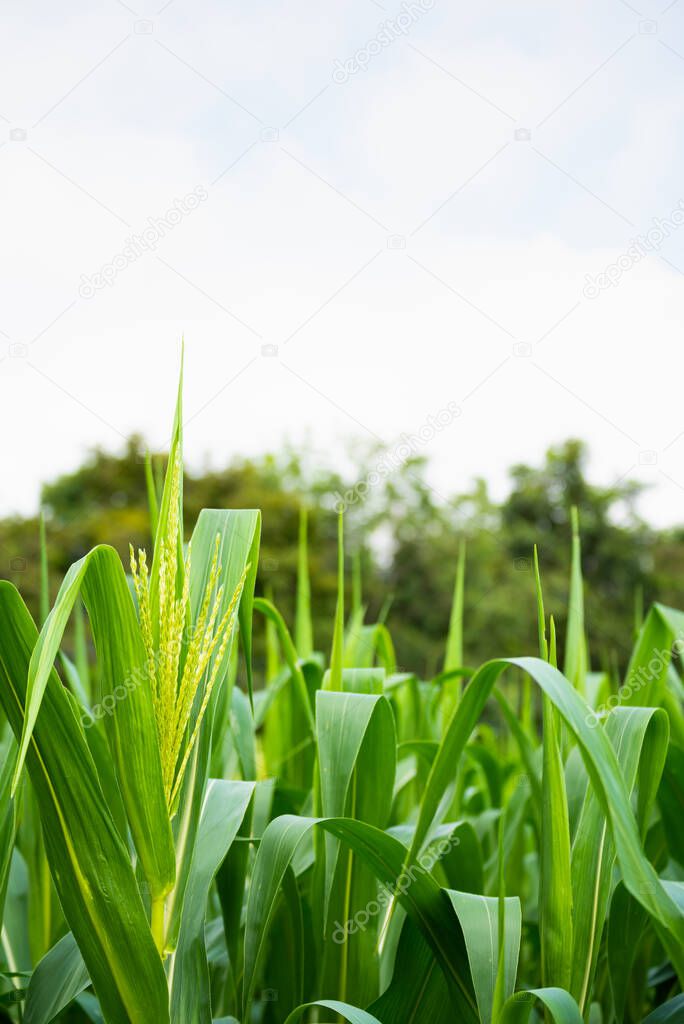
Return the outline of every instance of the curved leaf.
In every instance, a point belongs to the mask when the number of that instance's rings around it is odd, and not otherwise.
[[[385,696],[354,692],[320,690],[316,695],[316,719],[320,776],[320,805],[324,817],[350,817],[382,828],[388,823],[395,775],[396,737],[391,708]],[[358,929],[342,943],[326,941],[321,978],[322,991],[333,992],[343,998],[365,1005],[378,994],[378,963],[375,955],[375,932],[380,919],[376,915],[370,926]],[[340,855],[339,841],[328,833],[325,837],[324,909],[323,932],[328,940],[334,927],[349,920],[352,908],[371,905],[378,893],[374,874],[348,850]],[[382,673],[376,669],[343,670],[343,685],[348,684],[351,675],[355,684],[364,688],[376,681],[382,686]],[[365,785],[366,779],[373,779],[373,786]]]
[[[455,769],[470,735],[498,678],[510,664],[524,670],[550,699],[577,739],[591,780],[609,823],[625,885],[662,927],[662,938],[680,978],[684,980],[684,917],[661,882],[643,850],[636,821],[630,805],[629,795],[612,745],[602,729],[593,728],[589,722],[591,710],[560,672],[544,661],[534,658],[499,659],[485,664],[473,677],[451,719],[432,767],[421,804],[416,831],[406,864],[413,863],[437,814],[442,798],[453,780]]]
[[[226,856],[242,823],[254,792],[254,783],[211,780],[208,785],[199,823],[195,845],[186,888],[177,946],[169,960],[168,973],[171,996],[171,1024],[211,1024],[210,982],[204,934],[205,915],[210,887],[215,875]]]
[[[368,1008],[385,1024],[453,1024],[453,1012],[450,1005],[450,994],[445,977],[429,945],[418,927],[411,918],[407,917],[403,924],[396,955],[391,983],[380,997]]]
[[[348,844],[371,869],[382,884],[396,888],[399,901],[421,930],[432,948],[450,986],[454,1009],[465,1023],[477,1021],[475,1001],[465,947],[455,914],[442,890],[424,867],[416,866],[403,873],[405,849],[398,840],[366,823],[349,819],[313,819],[286,815],[272,821],[264,833],[256,856],[247,910],[245,942],[245,983],[244,990],[245,1012],[250,1005],[256,982],[256,974],[262,959],[281,884],[286,870],[302,841],[314,826],[320,826]]]
[[[571,983],[567,987],[583,1010],[587,1001],[597,964],[600,942],[610,899],[616,848],[599,795],[590,786],[585,797],[572,848],[573,948]],[[668,737],[667,715],[660,709],[617,707],[609,714],[603,730],[615,751],[627,793],[631,795],[640,771],[639,804],[639,820],[644,821],[659,783]]]
[[[518,992],[507,1001],[503,1008],[500,1019],[500,1024],[526,1024],[534,1006],[537,1001],[541,1002],[551,1019],[557,1024],[583,1024],[582,1016],[574,999],[564,990],[552,987]]]
[[[314,1002],[304,1004],[296,1009],[287,1018],[284,1024],[293,1024],[301,1018],[307,1010],[314,1008],[321,1008],[328,1009],[341,1016],[351,1024],[382,1024],[368,1012],[336,1000],[318,1000]]]
[[[109,812],[98,779],[96,769],[67,694],[54,671],[48,676],[42,703],[28,744],[26,762],[40,809],[46,852],[64,913],[79,946],[108,1022],[116,1024],[168,1023],[168,994],[161,960],[155,946],[126,849]],[[22,733],[29,661],[38,638],[36,627],[14,586],[0,580],[0,617],[4,625],[0,641],[0,702],[17,737]]]
[[[55,944],[36,966],[29,983],[24,1010],[24,1024],[49,1024],[78,995],[90,984],[90,978],[74,936],[70,931]]]
[[[298,657],[288,629],[282,616],[273,603],[263,598],[254,598],[254,610],[264,614],[275,627],[285,660],[288,666],[299,700],[304,711],[312,731],[314,727],[314,719],[306,683]]]
[[[20,771],[45,689],[74,603],[81,592],[89,615],[101,670],[102,682],[96,714],[103,717],[132,834],[152,895],[159,897],[169,891],[175,879],[174,850],[162,780],[161,764],[146,655],[131,594],[119,556],[113,548],[102,545],[71,566],[61,586],[54,606],[43,628],[31,658],[27,690],[27,709],[16,770]]]
[[[489,1024],[492,1020],[498,969],[498,952],[501,939],[504,947],[503,999],[508,998],[514,991],[517,971],[522,925],[520,901],[517,897],[504,898],[504,935],[499,937],[499,898],[451,891],[447,893],[458,917],[464,935],[478,1006],[481,1024]]]
[[[680,1024],[684,1018],[684,993],[681,993],[659,1007],[649,1014],[641,1024]]]

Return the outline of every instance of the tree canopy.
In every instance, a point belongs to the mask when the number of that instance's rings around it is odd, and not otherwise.
[[[549,612],[564,608],[569,576],[571,505],[579,508],[584,576],[587,584],[586,621],[592,667],[623,667],[635,620],[654,598],[679,606],[684,558],[683,530],[652,530],[640,519],[635,506],[641,485],[625,481],[606,486],[589,482],[586,471],[588,452],[582,441],[570,440],[549,450],[540,466],[516,465],[510,469],[510,491],[502,501],[493,501],[484,478],[476,480],[467,492],[440,498],[430,486],[426,459],[413,456],[386,473],[375,472],[381,452],[370,448],[361,454],[354,473],[323,472],[292,452],[233,461],[223,469],[187,473],[185,487],[187,520],[192,523],[202,507],[262,508],[263,535],[258,591],[271,594],[289,621],[293,622],[299,510],[303,502],[309,509],[309,549],[315,644],[320,649],[328,649],[336,585],[336,505],[345,500],[347,548],[362,576],[362,594],[369,622],[387,607],[400,667],[431,675],[441,669],[459,544],[464,539],[467,549],[464,646],[466,663],[475,665],[491,657],[534,652],[536,631],[532,569],[533,544],[537,544]],[[45,485],[42,493],[52,584],[51,597],[68,566],[98,542],[113,543],[125,559],[129,544],[151,546],[143,439],[134,436],[118,455],[96,450],[80,468]],[[14,517],[0,521],[0,575],[19,583],[37,613],[40,571],[39,520]],[[163,467],[163,457],[152,458],[159,472]],[[347,579],[352,586],[351,557]]]

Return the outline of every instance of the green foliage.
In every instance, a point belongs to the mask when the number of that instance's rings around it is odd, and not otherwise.
[[[549,451],[541,468],[513,467],[510,494],[500,504],[492,501],[483,482],[444,503],[425,482],[429,471],[423,461],[414,459],[361,501],[349,507],[344,520],[349,560],[361,551],[364,581],[363,602],[372,621],[388,610],[399,666],[431,676],[451,657],[445,641],[458,590],[459,547],[467,541],[468,585],[463,601],[462,631],[459,637],[458,617],[452,621],[451,647],[462,645],[465,664],[478,664],[494,650],[511,656],[530,649],[534,640],[530,579],[532,546],[537,543],[544,570],[545,587],[562,640],[566,629],[565,613],[570,569],[570,505],[578,506],[581,523],[586,619],[593,624],[588,638],[590,667],[605,669],[625,668],[630,649],[636,601],[658,599],[675,606],[681,602],[684,546],[679,530],[657,532],[647,529],[634,512],[637,485],[593,486],[585,477],[586,451],[577,441]],[[234,460],[228,468],[199,474],[186,469],[184,489],[186,535],[203,508],[261,508],[264,522],[256,593],[274,598],[289,623],[295,624],[296,604],[301,608],[294,631],[304,652],[315,638],[316,649],[330,651],[337,591],[337,529],[330,510],[335,495],[349,489],[349,479],[311,469],[311,461],[287,454],[248,461]],[[71,564],[99,543],[111,544],[126,562],[129,542],[137,548],[150,546],[149,477],[143,443],[135,437],[120,457],[97,451],[81,469],[46,486],[43,493],[52,580],[61,578]],[[18,585],[36,618],[40,601],[40,552],[36,520],[0,520],[0,574]],[[308,578],[301,576],[302,503],[307,505]],[[352,477],[363,479],[374,454],[362,455]],[[260,634],[255,647],[257,674],[263,675],[264,649]],[[153,456],[157,477],[164,462]]]
[[[514,1024],[542,1018],[562,1024],[616,1024],[679,1019],[684,979],[684,846],[681,812],[684,757],[684,614],[658,603],[634,622],[615,595],[616,621],[624,627],[607,671],[600,671],[601,622],[612,623],[604,558],[626,579],[645,582],[633,558],[657,543],[638,523],[616,526],[610,511],[633,490],[602,491],[586,484],[576,444],[550,454],[541,472],[516,467],[512,495],[497,508],[482,489],[439,509],[418,476],[395,479],[365,507],[336,518],[316,501],[337,479],[305,489],[299,465],[244,464],[221,475],[183,479],[180,395],[165,478],[131,450],[139,480],[130,477],[129,539],[153,546],[151,561],[140,555],[128,580],[118,551],[96,537],[110,512],[103,483],[118,473],[103,455],[76,476],[91,505],[78,525],[65,510],[79,511],[79,486],[67,478],[46,491],[47,531],[36,529],[38,629],[12,582],[0,582],[0,912],[0,1018],[16,1024],[150,1024],[285,1024],[344,1021],[354,1024]],[[374,555],[373,530],[389,519],[397,542],[388,563]],[[62,570],[60,561],[78,529],[94,543]],[[486,618],[479,595],[488,558],[493,566]],[[507,656],[508,645],[539,650],[540,657]],[[61,649],[75,617],[73,660]],[[346,547],[353,555],[353,587],[347,596]],[[395,583],[395,605],[386,622],[386,588]],[[229,491],[244,508],[218,508]],[[267,508],[260,575],[261,503]],[[48,582],[64,571],[54,602]],[[259,672],[252,675],[253,631]],[[395,520],[397,499],[406,521]]]

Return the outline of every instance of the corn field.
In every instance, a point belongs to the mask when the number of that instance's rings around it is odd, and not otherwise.
[[[163,488],[148,473],[152,549],[134,551],[125,565],[113,548],[99,545],[69,569],[50,610],[45,582],[42,620],[36,625],[14,585],[0,581],[0,914],[0,1020],[28,1024],[99,1022],[110,1024],[283,1024],[348,1021],[352,1024],[467,1024],[673,1022],[684,1020],[684,692],[681,674],[684,613],[657,604],[636,621],[632,656],[624,680],[587,664],[581,561],[581,521],[575,512],[567,630],[561,649],[543,598],[544,551],[535,552],[530,607],[537,606],[538,650],[472,667],[463,664],[466,551],[460,550],[442,672],[424,680],[397,667],[389,625],[367,621],[360,588],[345,608],[344,529],[339,517],[338,593],[332,650],[319,652],[311,625],[306,510],[301,511],[296,621],[287,623],[273,602],[255,594],[261,524],[259,510],[203,510],[190,537],[183,536],[182,398],[179,394]],[[265,685],[252,684],[252,637],[256,629],[266,635]],[[62,650],[69,629],[71,658]]]

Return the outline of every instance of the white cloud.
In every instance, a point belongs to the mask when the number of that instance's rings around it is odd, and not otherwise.
[[[648,39],[626,6],[553,8],[530,1],[515,10],[493,3],[466,11],[439,3],[344,86],[332,82],[333,63],[354,54],[401,5],[353,2],[338,4],[334,18],[313,2],[293,11],[276,2],[257,9],[176,0],[160,15],[140,7],[137,19],[152,18],[153,32],[135,31],[136,17],[113,0],[96,10],[74,1],[58,19],[49,7],[15,8],[0,45],[0,90],[14,108],[0,110],[0,201],[5,231],[0,257],[0,426],[5,444],[3,510],[34,508],[40,481],[69,468],[95,443],[114,446],[136,428],[163,444],[171,414],[181,332],[187,338],[187,441],[191,460],[255,453],[310,432],[323,455],[336,461],[340,438],[352,433],[392,441],[453,399],[463,404],[463,416],[430,445],[434,486],[449,492],[481,474],[501,487],[510,463],[539,458],[548,444],[579,434],[592,443],[594,475],[607,482],[625,473],[655,483],[643,506],[657,522],[681,519],[680,429],[678,361],[684,281],[678,271],[654,254],[593,301],[582,296],[585,275],[600,273],[655,216],[666,216],[679,199],[683,155],[676,131],[682,106],[676,91],[684,65],[664,44],[680,50],[676,8]],[[122,251],[127,239],[199,184],[209,198],[88,301],[77,293],[82,274],[92,276]],[[668,240],[659,254],[684,270],[684,233]],[[600,69],[600,65],[632,32],[636,37]],[[262,345],[279,345],[279,357],[262,356]],[[29,131],[25,142],[9,138],[17,126]],[[531,128],[531,140],[514,138],[519,127]]]

